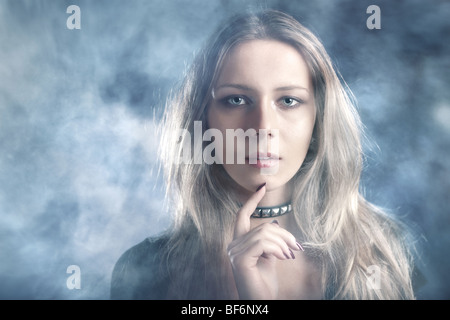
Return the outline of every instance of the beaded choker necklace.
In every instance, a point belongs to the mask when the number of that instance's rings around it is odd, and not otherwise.
[[[290,202],[287,203],[280,206],[268,207],[257,207],[253,213],[252,213],[251,217],[258,218],[263,218],[276,217],[281,216],[288,213],[292,211],[292,206]]]

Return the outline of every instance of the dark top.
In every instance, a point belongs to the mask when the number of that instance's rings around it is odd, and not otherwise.
[[[162,248],[167,241],[167,237],[161,237],[155,238],[149,237],[124,252],[117,262],[113,270],[112,276],[110,297],[114,300],[161,300],[166,299],[169,285],[169,278],[166,269],[161,267],[161,256]],[[426,282],[421,272],[416,268],[413,269],[413,278],[414,292]]]
[[[166,243],[166,238],[148,238],[124,252],[117,262],[113,270],[112,276],[110,298],[116,300],[161,300],[166,298],[168,286],[168,274],[160,266],[162,246]]]

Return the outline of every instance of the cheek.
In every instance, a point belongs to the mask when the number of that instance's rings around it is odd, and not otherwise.
[[[228,157],[227,153],[227,149],[226,129],[234,129],[229,125],[234,122],[229,119],[230,117],[222,112],[218,111],[213,105],[208,109],[207,116],[207,129],[215,129],[219,130],[222,134],[222,142],[221,140],[223,161],[225,162]],[[234,154],[234,148],[233,151]]]
[[[314,119],[311,119],[311,121],[303,121],[290,128],[294,128],[290,130],[285,130],[282,135],[282,142],[284,150],[288,152],[293,156],[291,160],[299,159],[303,159],[307,152],[308,152],[311,140],[314,127]]]
[[[215,121],[217,117],[216,117],[214,109],[213,109],[210,107],[208,107],[206,117],[207,124],[207,128],[216,128],[216,121]]]
[[[208,111],[207,120],[207,124],[208,128],[214,128],[220,130],[224,135],[229,123],[229,121],[226,116],[225,117],[222,113],[216,112],[218,111],[213,108],[212,108]]]
[[[309,140],[307,136],[303,135],[297,135],[293,134],[288,137],[285,141],[285,145],[284,147],[287,152],[293,156],[291,156],[294,160],[300,158],[298,157],[306,153],[309,147]]]
[[[228,110],[218,107],[213,104],[208,108],[207,115],[207,123],[209,128],[214,128],[218,129],[224,133],[225,133],[226,129],[233,129],[244,128],[245,122],[245,114],[238,110]]]

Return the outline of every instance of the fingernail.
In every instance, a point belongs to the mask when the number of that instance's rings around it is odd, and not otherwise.
[[[266,182],[264,183],[257,188],[256,193],[258,191],[266,185]]]
[[[279,224],[278,220],[275,219],[271,222],[278,225],[279,225]]]
[[[304,248],[297,242],[296,241],[297,247],[300,249],[298,250],[304,251]]]
[[[287,259],[291,259],[285,252],[284,255],[286,258]]]
[[[289,249],[292,259],[295,259],[295,256],[291,249]]]

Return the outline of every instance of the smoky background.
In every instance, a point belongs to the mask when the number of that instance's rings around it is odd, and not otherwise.
[[[108,299],[112,267],[124,250],[150,236],[162,232],[170,223],[170,213],[163,208],[163,182],[157,172],[157,148],[159,141],[155,132],[168,92],[180,79],[194,54],[218,24],[232,14],[248,9],[274,8],[283,10],[296,17],[322,40],[336,66],[355,95],[368,139],[365,140],[366,161],[361,188],[369,200],[408,220],[418,235],[414,238],[422,258],[418,263],[427,281],[417,294],[419,299],[449,299],[450,295],[448,272],[450,265],[450,213],[448,197],[450,184],[450,154],[449,27],[450,5],[449,1],[355,1],[343,0],[294,1],[216,1],[197,0],[181,1],[100,0],[94,1],[0,0],[0,299]],[[366,27],[367,7],[374,4],[381,8],[381,30],[370,30]],[[81,8],[81,30],[70,30],[66,27],[67,7],[73,4]],[[68,265],[79,265],[81,272],[81,289],[68,290],[66,284]]]

